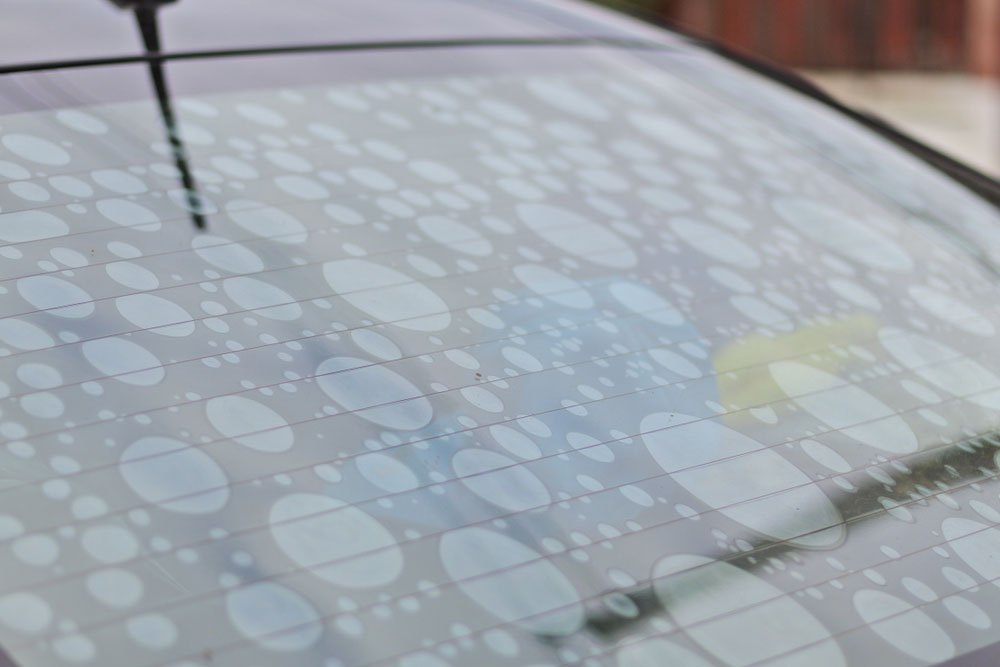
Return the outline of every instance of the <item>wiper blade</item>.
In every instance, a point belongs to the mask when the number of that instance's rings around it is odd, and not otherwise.
[[[881,474],[870,476],[870,470],[855,469],[855,489],[831,498],[847,525],[855,529],[864,522],[882,519],[894,508],[926,504],[927,499],[978,483],[996,482],[1000,476],[1000,432],[993,431],[968,438],[956,443],[916,452],[895,461],[877,466]],[[614,639],[654,616],[670,611],[670,601],[658,595],[654,581],[628,590],[608,591],[599,606],[587,611],[585,629],[607,640]],[[742,535],[752,546],[751,550],[734,554],[728,552],[708,554],[717,560],[751,571],[765,565],[770,557],[776,557],[798,549],[788,540],[770,540],[749,535]],[[603,604],[604,599],[621,599],[618,605]],[[557,642],[559,638],[554,636],[540,636],[544,641]],[[826,530],[832,526],[825,526],[815,532]]]
[[[148,60],[149,73],[155,90],[161,118],[174,162],[179,174],[193,224],[198,230],[204,230],[207,225],[202,211],[202,204],[193,175],[190,169],[186,152],[174,112],[163,66],[157,17],[159,8],[177,0],[110,0],[118,6],[134,12]]]

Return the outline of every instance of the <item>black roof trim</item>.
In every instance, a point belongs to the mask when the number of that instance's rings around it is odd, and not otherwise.
[[[155,62],[310,53],[421,49],[426,48],[443,48],[553,46],[597,46],[644,50],[675,51],[675,47],[653,40],[599,36],[578,36],[566,37],[555,36],[524,38],[475,38],[440,40],[413,40],[308,44],[287,46],[272,46],[242,49],[185,51],[116,56],[98,58],[35,62],[0,66],[0,75],[47,70],[150,63]]]

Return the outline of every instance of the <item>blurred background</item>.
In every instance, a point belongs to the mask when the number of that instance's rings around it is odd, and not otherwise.
[[[796,70],[846,104],[871,111],[936,148],[965,161],[995,177],[1000,177],[1000,0],[602,0],[610,6],[644,13],[668,21],[691,33],[720,41],[731,47]]]

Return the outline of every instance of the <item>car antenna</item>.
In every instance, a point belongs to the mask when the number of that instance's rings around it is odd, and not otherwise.
[[[175,164],[179,172],[192,220],[196,228],[203,230],[207,226],[202,211],[202,201],[189,166],[185,149],[173,109],[164,71],[161,52],[157,16],[157,12],[161,6],[175,2],[177,0],[110,0],[119,7],[134,12],[148,59],[149,71],[157,97],[161,118]]]

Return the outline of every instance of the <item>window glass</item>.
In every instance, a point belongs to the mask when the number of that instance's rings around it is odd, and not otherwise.
[[[997,213],[960,187],[819,106],[697,53],[634,53],[550,47],[391,54],[403,75],[180,95],[172,101],[204,228],[197,225],[155,102],[148,99],[14,113],[0,117],[0,567],[0,644],[20,664],[354,665],[568,664],[920,664],[949,658],[995,641],[1000,510],[991,480],[1000,388],[995,279]],[[170,65],[167,72],[226,82],[224,72],[274,71],[281,58]],[[343,58],[321,57],[334,80]]]

